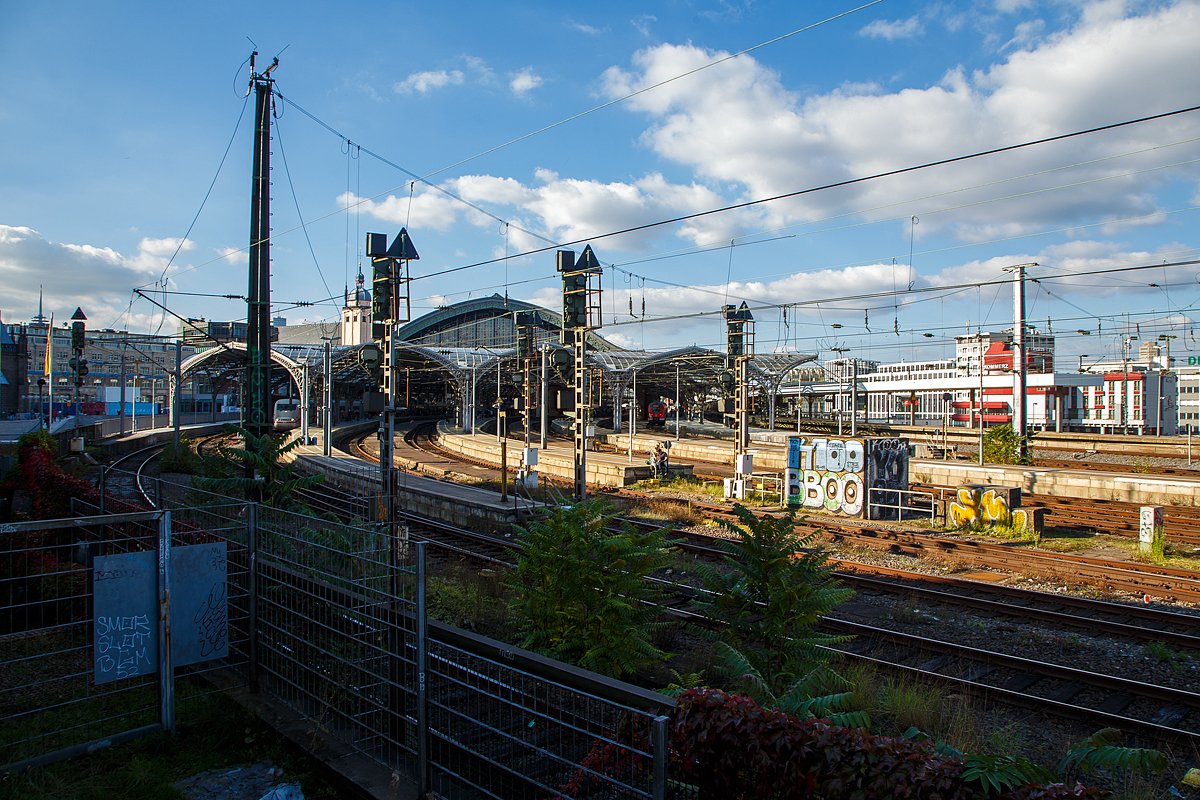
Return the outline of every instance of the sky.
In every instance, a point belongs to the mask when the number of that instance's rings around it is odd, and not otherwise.
[[[1059,370],[1120,354],[1127,337],[1170,337],[1173,356],[1200,355],[1193,328],[1200,302],[1200,262],[1200,234],[1200,110],[881,177],[885,173],[1200,106],[1200,2],[976,0],[793,3],[773,0],[577,3],[119,3],[63,2],[51,16],[32,3],[0,2],[0,316],[9,323],[35,315],[40,291],[58,323],[82,307],[90,327],[172,334],[180,316],[245,320],[253,107],[247,59],[256,48],[258,71],[278,57],[272,148],[272,304],[291,323],[334,319],[361,265],[365,233],[408,230],[421,258],[411,264],[413,315],[491,293],[559,308],[554,249],[592,247],[603,266],[601,335],[630,348],[723,347],[722,304],[746,302],[755,314],[756,352],[841,353],[884,362],[953,357],[954,337],[1013,325],[1011,266],[1027,263],[1027,318],[1057,336]],[[133,293],[139,288],[171,312]]]

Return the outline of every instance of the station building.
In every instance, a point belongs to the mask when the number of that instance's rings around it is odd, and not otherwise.
[[[1186,413],[1188,422],[1200,427],[1200,362],[1188,380],[1171,372],[1165,346],[1156,341],[1144,343],[1134,359],[1080,364],[1079,372],[1055,372],[1055,337],[1032,329],[1026,336],[1026,418],[1029,429],[1146,435],[1175,435]],[[952,359],[883,364],[865,373],[859,365],[859,390],[866,398],[860,417],[871,423],[972,427],[1013,423],[1015,380],[1011,330],[956,337],[956,354]],[[1192,401],[1181,407],[1178,380],[1192,390],[1184,394]]]

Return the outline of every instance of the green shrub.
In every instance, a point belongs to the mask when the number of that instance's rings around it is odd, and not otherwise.
[[[619,523],[616,513],[603,498],[594,498],[570,507],[547,511],[543,519],[518,530],[523,551],[507,582],[517,595],[513,610],[522,620],[523,646],[610,677],[621,677],[668,656],[652,644],[653,633],[664,624],[655,621],[666,594],[659,584],[650,584],[645,577],[670,565],[671,552],[665,541],[665,529],[641,533],[627,523]]]
[[[182,438],[177,447],[173,442],[166,444],[158,459],[160,471],[164,473],[180,473],[192,475],[200,474],[201,466],[200,457],[194,452],[189,441]]]
[[[989,463],[1015,465],[1032,463],[1029,456],[1021,456],[1022,444],[1027,451],[1028,440],[1017,436],[1010,424],[994,426],[986,431],[983,444],[985,461]]]
[[[826,714],[849,703],[850,694],[818,696],[818,692],[845,687],[845,682],[824,668],[832,656],[827,648],[846,639],[822,633],[815,629],[821,617],[853,595],[834,578],[823,549],[807,549],[813,537],[795,535],[796,517],[794,511],[781,517],[757,517],[741,505],[734,506],[741,525],[720,521],[735,537],[719,542],[725,552],[726,572],[698,562],[694,567],[711,599],[698,603],[703,614],[719,623],[716,650],[743,690],[762,704],[794,713]]]

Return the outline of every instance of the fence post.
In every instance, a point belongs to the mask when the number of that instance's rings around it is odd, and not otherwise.
[[[106,482],[106,467],[100,464],[99,471],[98,487],[99,493],[98,515],[103,517],[106,513],[106,504],[105,500]]]
[[[174,674],[171,656],[171,587],[170,583],[171,529],[171,512],[164,512],[159,519],[158,546],[159,680],[160,712],[160,722],[164,731],[173,732],[175,719],[175,697]]]
[[[668,745],[668,717],[659,715],[652,720],[652,733],[651,754],[652,758],[651,791],[653,800],[666,800],[667,795]]]
[[[255,502],[247,505],[247,540],[248,562],[247,590],[248,600],[248,629],[247,638],[248,678],[250,691],[256,694],[259,690],[258,629],[258,584],[257,577],[258,535],[257,526],[258,506]]]
[[[155,508],[162,508],[162,478],[154,478],[154,495],[153,499]]]
[[[426,558],[427,542],[416,542],[416,608],[415,613],[416,647],[417,703],[416,713],[417,725],[417,797],[425,797],[428,792],[428,746],[427,681],[426,673],[428,640],[426,594]]]

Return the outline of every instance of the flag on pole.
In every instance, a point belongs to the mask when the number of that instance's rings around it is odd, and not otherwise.
[[[53,365],[52,356],[53,318],[52,313],[49,325],[47,329],[47,338],[45,355],[44,376],[50,391],[53,391],[52,370]]]

